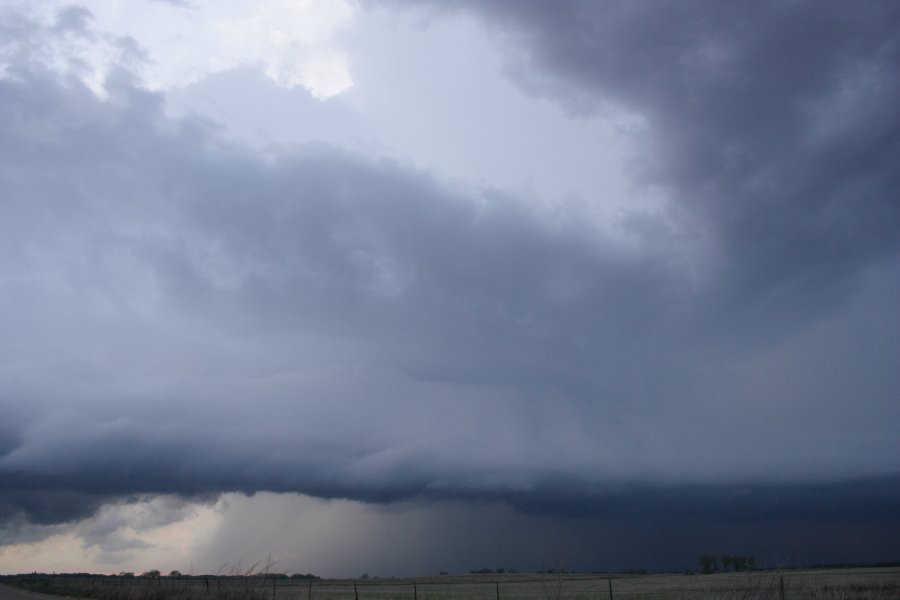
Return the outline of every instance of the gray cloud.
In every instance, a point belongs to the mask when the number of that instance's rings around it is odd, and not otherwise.
[[[577,113],[589,114],[609,103],[628,109],[646,123],[644,149],[633,163],[636,179],[659,188],[672,199],[675,216],[683,216],[715,239],[720,267],[712,284],[733,303],[799,319],[813,311],[803,300],[814,294],[818,309],[831,310],[827,296],[845,297],[846,290],[837,291],[850,278],[880,257],[896,257],[900,214],[897,203],[898,179],[892,166],[900,157],[895,102],[900,86],[894,67],[899,57],[896,4],[874,1],[852,6],[842,2],[746,3],[615,2],[602,4],[577,0],[555,3],[498,1],[453,3],[482,16],[505,38],[510,72],[526,91],[551,97]]]
[[[53,32],[25,19],[10,26],[9,76],[0,80],[0,181],[4,214],[0,222],[0,492],[0,518],[54,524],[93,514],[101,501],[147,493],[214,494],[223,491],[291,491],[385,503],[405,498],[503,500],[529,513],[638,518],[649,513],[741,523],[754,518],[825,521],[855,513],[897,522],[897,371],[890,358],[898,354],[897,149],[895,33],[879,2],[847,15],[843,4],[810,13],[802,2],[785,7],[661,4],[562,4],[550,14],[542,3],[477,4],[492,24],[502,15],[514,72],[523,85],[585,112],[606,101],[625,104],[646,120],[644,152],[635,161],[636,181],[662,189],[669,208],[625,220],[639,242],[628,249],[598,233],[575,207],[535,208],[496,188],[461,193],[421,171],[316,144],[263,156],[220,137],[215,124],[198,117],[166,118],[164,96],[144,90],[124,68],[110,74],[103,101],[73,78],[62,77],[22,51]]]

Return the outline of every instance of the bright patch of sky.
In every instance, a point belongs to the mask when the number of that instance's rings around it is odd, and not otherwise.
[[[578,196],[605,210],[620,204],[627,186],[621,167],[629,148],[626,126],[635,123],[623,113],[610,112],[593,118],[578,118],[565,114],[559,106],[547,100],[524,94],[506,75],[507,59],[497,41],[474,19],[463,14],[425,22],[406,15],[374,11],[363,16],[346,45],[353,61],[355,87],[339,99],[370,119],[384,145],[416,158],[418,166],[436,165],[445,173],[482,184],[510,188],[525,195],[557,200]]]
[[[86,560],[95,566],[95,572],[115,573],[146,565],[145,570],[156,568],[168,572],[174,569],[188,572],[198,545],[205,542],[220,529],[229,498],[224,495],[218,502],[205,504],[185,501],[176,497],[160,495],[147,497],[133,503],[117,503],[105,505],[89,518],[79,521],[74,527],[54,525],[32,526],[34,538],[49,534],[41,539],[0,546],[0,571],[9,573],[33,570],[35,564],[46,565],[41,569],[50,572],[75,572],[83,570]],[[216,572],[214,566],[202,565],[205,572]]]
[[[153,89],[166,90],[187,85],[211,74],[246,65],[260,69],[274,82],[287,88],[301,86],[320,99],[328,98],[352,87],[346,56],[334,42],[335,34],[357,11],[347,0],[272,0],[250,3],[237,0],[188,0],[181,2],[154,0],[89,0],[76,5],[87,7],[93,16],[93,23],[106,44],[92,44],[79,49],[68,45],[63,50],[67,56],[78,55],[90,68],[89,82],[101,81],[114,65],[116,59],[108,46],[131,38],[138,44],[148,60],[140,68],[144,84]],[[37,6],[17,0],[4,3],[49,17],[74,3],[52,0]]]
[[[549,100],[524,94],[506,74],[508,58],[501,47],[475,19],[463,14],[432,21],[385,10],[367,10],[354,13],[332,40],[347,58],[353,86],[321,102],[305,88],[280,85],[277,78],[267,78],[257,69],[240,67],[217,73],[169,93],[169,106],[174,114],[189,112],[205,115],[225,125],[230,135],[261,147],[323,141],[365,154],[391,158],[452,181],[453,186],[502,189],[552,210],[561,203],[578,210],[614,235],[626,235],[617,225],[624,211],[658,208],[659,200],[631,188],[626,173],[632,151],[631,136],[640,123],[633,115],[611,109],[592,117],[574,117]]]

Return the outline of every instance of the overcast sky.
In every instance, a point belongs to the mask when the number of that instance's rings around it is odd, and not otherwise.
[[[0,1],[0,572],[160,570],[211,572],[272,557],[276,570],[335,576],[424,574],[484,567],[691,568],[702,553],[754,554],[762,566],[900,558],[900,170],[900,9],[895,1],[584,1],[87,0],[81,3]]]

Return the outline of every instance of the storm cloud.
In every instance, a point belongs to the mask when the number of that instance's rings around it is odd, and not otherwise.
[[[610,107],[629,113],[633,194],[659,197],[658,209],[636,208],[616,216],[612,237],[577,202],[539,204],[490,184],[458,186],[423,168],[322,143],[261,151],[227,138],[217,123],[198,114],[170,117],[165,92],[146,89],[136,72],[142,56],[131,39],[99,35],[87,11],[70,8],[50,23],[12,12],[4,13],[0,119],[0,515],[9,531],[94,516],[103,504],[163,493],[209,501],[221,492],[288,492],[382,504],[400,501],[502,503],[530,515],[635,522],[648,517],[726,522],[881,523],[898,528],[900,299],[900,243],[897,10],[895,3],[458,2],[448,10],[479,15],[502,49],[510,76],[523,91],[556,101],[576,119],[601,118]],[[81,62],[61,66],[38,50],[77,39],[119,52],[98,93],[80,76]]]

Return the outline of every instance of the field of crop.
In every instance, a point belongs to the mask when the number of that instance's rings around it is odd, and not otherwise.
[[[312,581],[261,577],[196,577],[188,579],[96,578],[6,578],[6,582],[36,591],[103,600],[155,600],[163,598],[221,600],[480,600],[514,599],[531,600],[620,600],[783,600],[895,600],[900,597],[900,568],[853,569],[682,575],[667,574],[626,576],[521,574],[445,576],[414,579],[318,580]]]

